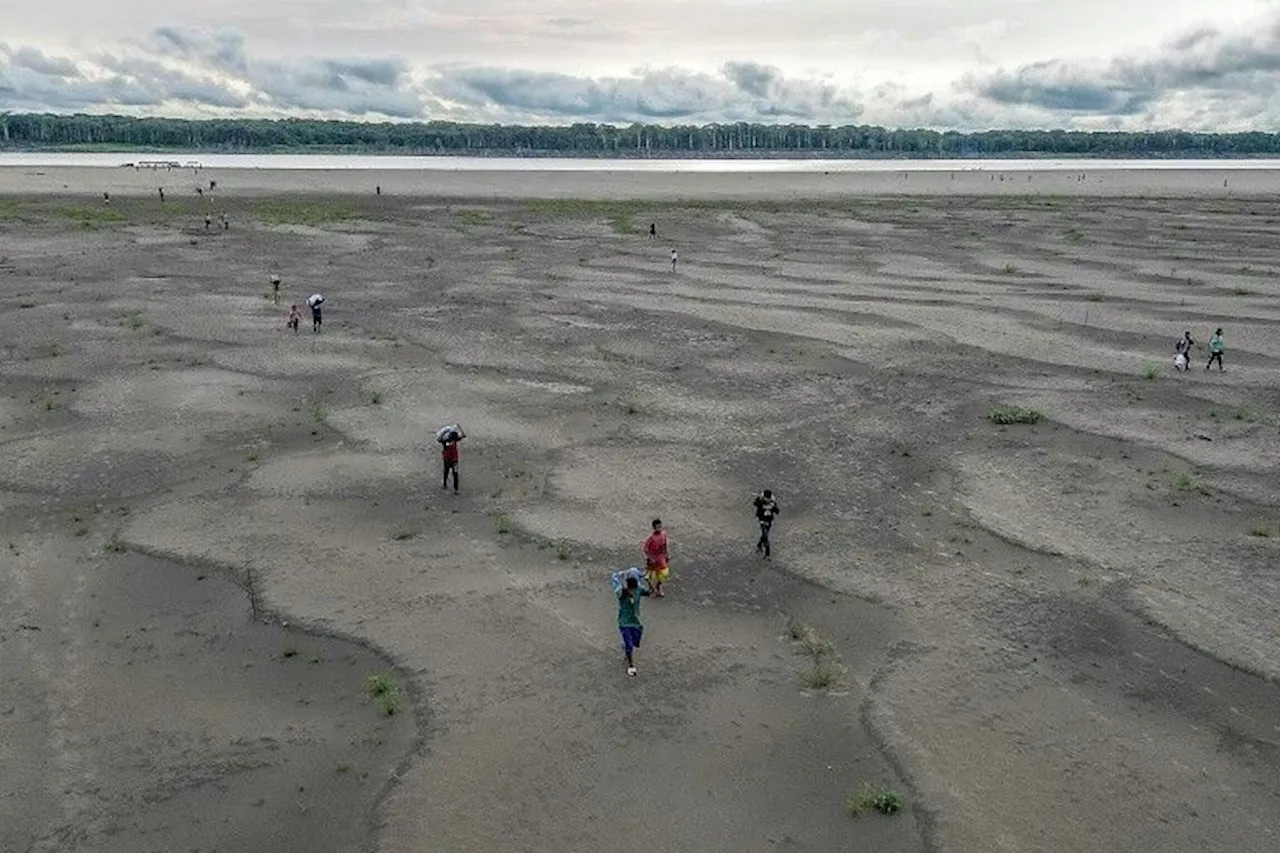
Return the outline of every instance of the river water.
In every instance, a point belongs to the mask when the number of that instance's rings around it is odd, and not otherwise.
[[[753,173],[807,173],[1015,171],[1184,170],[1280,170],[1280,159],[978,159],[944,160],[837,159],[637,159],[518,157],[484,157],[305,154],[129,153],[0,152],[0,167],[113,167],[158,161],[220,169],[315,170],[408,170],[465,172],[499,171]]]

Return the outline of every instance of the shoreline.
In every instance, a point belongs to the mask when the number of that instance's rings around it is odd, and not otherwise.
[[[702,199],[781,201],[871,196],[954,197],[991,196],[1025,197],[1034,196],[1130,198],[1236,198],[1280,195],[1280,169],[1112,169],[1075,172],[1058,169],[1009,171],[721,172],[579,171],[548,170],[272,169],[215,168],[154,170],[96,167],[0,166],[0,196],[42,195],[85,196],[155,196],[162,187],[170,197],[195,196],[199,186],[207,198],[264,196],[289,193],[374,196],[379,186],[385,196],[490,200],[513,199],[645,200],[673,202]],[[208,191],[210,180],[218,182],[216,190]]]

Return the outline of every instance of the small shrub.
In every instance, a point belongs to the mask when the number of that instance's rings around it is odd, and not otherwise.
[[[495,521],[495,532],[499,535],[506,535],[510,533],[512,529],[510,521],[506,515],[499,515]]]
[[[1064,235],[1068,241],[1075,243],[1079,243],[1083,241],[1085,236],[1081,230],[1077,228],[1066,229]]]
[[[840,674],[837,665],[825,657],[819,657],[814,659],[811,665],[800,673],[801,684],[811,689],[826,689],[834,685],[838,680]]]
[[[1006,275],[1015,275],[1019,274],[1020,270],[1016,265],[1009,263],[1004,266],[1001,271]]]
[[[377,673],[366,678],[366,687],[369,693],[374,696],[379,696],[398,689],[394,680],[389,673]]]
[[[786,624],[786,631],[788,636],[793,640],[799,640],[806,635],[809,630],[808,626],[796,616],[793,615],[788,617]]]
[[[395,541],[406,541],[411,539],[418,535],[414,531],[406,529],[401,529],[393,532],[392,539]]]
[[[298,648],[291,646],[284,648],[281,653],[281,657],[284,659],[291,659],[299,655]]]
[[[990,422],[1000,425],[1025,424],[1035,424],[1043,419],[1043,414],[1037,410],[1015,406],[998,406],[988,411],[987,418]]]
[[[1250,531],[1250,536],[1261,538],[1269,538],[1272,534],[1272,529],[1270,525],[1265,522],[1259,521],[1254,523]]]
[[[373,391],[370,395],[370,404],[376,406],[381,404],[383,400],[383,396],[381,392],[377,391]]]
[[[810,628],[798,639],[805,652],[813,658],[820,658],[832,651],[832,644],[821,636],[817,632]]]
[[[1183,471],[1176,478],[1174,484],[1175,489],[1181,493],[1190,494],[1211,495],[1212,491],[1197,475],[1190,471]]]
[[[1096,303],[1105,301],[1105,295],[1100,292],[1091,292],[1086,297],[1087,301]]]
[[[1158,363],[1151,361],[1146,361],[1142,363],[1141,371],[1141,375],[1144,381],[1152,381],[1158,379],[1163,373],[1162,367]]]
[[[556,548],[557,558],[562,561],[567,561],[571,559],[572,553],[569,543],[563,540],[562,540],[557,543]]]
[[[873,810],[885,815],[891,815],[899,813],[903,806],[903,797],[895,790],[884,786],[864,783],[847,801],[846,809],[850,816],[857,817],[869,811]]]
[[[65,347],[61,342],[52,342],[51,343],[40,345],[35,348],[35,356],[38,358],[55,358],[61,356],[66,352]]]
[[[1252,291],[1250,289],[1240,286],[1236,286],[1232,291],[1233,295],[1238,296],[1248,296],[1252,294]]]
[[[398,713],[400,706],[400,695],[398,691],[381,694],[378,698],[378,703],[381,710],[386,716],[393,716]]]
[[[126,552],[128,548],[127,544],[119,538],[118,533],[113,533],[104,545],[104,549],[107,553],[114,554],[120,554]]]
[[[310,416],[315,423],[322,423],[326,420],[328,413],[327,408],[320,403],[314,402],[308,406],[308,412]]]

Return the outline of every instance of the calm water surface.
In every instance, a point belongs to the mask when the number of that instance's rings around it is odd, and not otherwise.
[[[827,160],[781,159],[618,159],[352,155],[336,154],[82,153],[0,152],[0,167],[111,167],[147,161],[171,161],[217,169],[501,171],[699,172],[777,173],[850,172],[1022,171],[1177,170],[1280,170],[1280,159],[1199,160],[1009,159],[987,160],[871,160],[849,159]]]

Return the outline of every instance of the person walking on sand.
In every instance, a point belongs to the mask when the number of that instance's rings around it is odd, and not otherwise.
[[[1190,361],[1195,343],[1191,336],[1190,332],[1186,331],[1183,337],[1175,344],[1175,369],[1179,371],[1187,371],[1190,367]]]
[[[460,459],[459,442],[467,436],[459,424],[447,432],[441,440],[442,446],[442,489],[448,490],[449,479],[451,473],[453,480],[453,490],[455,495],[459,493],[459,463]]]
[[[212,225],[212,218],[210,214],[206,214],[204,220],[204,226],[207,233]]]
[[[651,223],[649,231],[649,239],[654,242],[657,238],[656,229],[656,223]]]
[[[318,333],[321,331],[322,321],[322,311],[321,307],[324,301],[323,294],[315,293],[307,299],[306,303],[311,310],[313,322],[313,332]]]
[[[653,519],[652,524],[652,532],[646,539],[643,546],[646,563],[646,578],[649,588],[656,597],[663,597],[662,587],[670,578],[668,543],[668,536],[660,519]]]
[[[677,267],[678,255],[676,250],[672,248],[670,255],[671,271],[675,272]]]
[[[165,193],[163,187],[158,188],[159,199],[162,204],[165,200]]]
[[[229,217],[227,213],[223,212],[221,215],[221,223],[223,231],[229,231],[230,226]]]
[[[296,334],[299,332],[300,321],[301,315],[298,307],[295,303],[291,308],[287,318],[287,328],[291,328]]]
[[[274,305],[280,305],[280,299],[281,277],[277,274],[272,274],[270,277],[270,282],[272,286]],[[296,304],[294,308],[296,311]]]
[[[618,603],[618,622],[627,668],[627,674],[634,677],[637,673],[633,653],[640,647],[643,633],[643,627],[640,616],[640,603],[642,598],[651,594],[649,590],[641,588],[636,577],[628,576],[623,586],[617,593]]]
[[[773,521],[780,513],[780,509],[770,490],[765,488],[762,493],[755,497],[754,502],[755,513],[760,529],[760,536],[756,545],[756,553],[762,553],[765,559],[771,559],[771,547],[769,535]]]
[[[1218,328],[1210,339],[1209,344],[1210,356],[1205,368],[1207,372],[1216,360],[1218,364],[1220,372],[1224,369],[1223,364],[1223,355],[1225,351],[1225,345],[1223,337],[1223,328]]]

